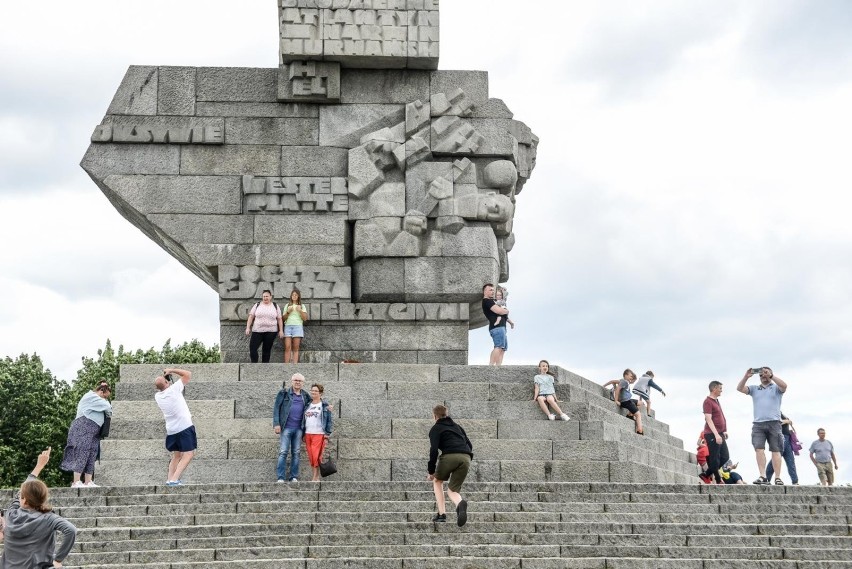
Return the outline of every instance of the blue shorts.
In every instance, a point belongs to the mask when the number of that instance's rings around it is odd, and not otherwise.
[[[196,450],[197,446],[197,439],[195,427],[191,426],[177,433],[166,436],[165,447],[170,452],[188,452]]]
[[[504,351],[508,350],[506,327],[504,326],[494,328],[489,331],[493,340],[494,348],[498,348]]]
[[[304,337],[303,325],[284,325],[284,337],[296,337],[300,338]]]

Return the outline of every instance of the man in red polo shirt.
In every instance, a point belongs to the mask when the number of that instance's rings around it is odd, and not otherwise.
[[[726,440],[727,436],[726,420],[718,399],[722,392],[722,383],[718,381],[711,381],[709,385],[709,395],[704,399],[703,410],[705,420],[704,435],[708,450],[707,467],[707,473],[699,475],[703,482],[709,484],[714,480],[716,484],[723,484],[719,469],[722,465],[726,464],[730,457]]]

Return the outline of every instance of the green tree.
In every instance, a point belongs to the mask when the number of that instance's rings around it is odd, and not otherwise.
[[[145,350],[138,349],[134,351],[126,350],[121,344],[116,351],[112,346],[111,341],[107,340],[104,348],[98,350],[96,358],[82,357],[82,365],[69,395],[74,401],[74,406],[87,390],[93,389],[100,380],[108,381],[115,392],[115,386],[119,381],[121,364],[179,364],[202,363],[219,363],[222,358],[217,344],[209,348],[196,339],[179,345],[175,349],[171,345],[171,341],[167,340],[161,349],[157,350],[152,347]]]
[[[21,484],[35,464],[38,454],[49,446],[53,448],[50,462],[42,476],[46,483],[53,485],[63,483],[66,477],[58,468],[62,453],[68,426],[73,418],[74,410],[66,404],[70,387],[67,383],[56,378],[37,355],[22,355],[13,360],[9,356],[0,361],[0,453],[0,487],[13,487]]]
[[[125,350],[121,344],[117,350],[112,347],[111,340],[107,340],[104,348],[98,350],[96,358],[82,357],[82,365],[73,384],[58,380],[44,365],[37,355],[22,355],[13,361],[9,356],[0,362],[0,479],[0,488],[18,486],[26,477],[35,463],[38,453],[50,445],[53,449],[50,463],[40,476],[50,485],[64,485],[70,482],[72,474],[63,472],[59,468],[70,424],[74,418],[80,398],[102,380],[108,381],[115,392],[115,386],[119,381],[120,365],[125,364],[149,364],[176,365],[196,363],[219,363],[221,359],[218,345],[207,347],[196,339],[173,348],[169,339],[159,351],[152,347],[146,350]]]

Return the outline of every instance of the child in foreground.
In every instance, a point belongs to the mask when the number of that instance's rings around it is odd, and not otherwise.
[[[507,308],[507,304],[506,299],[508,295],[508,290],[501,286],[498,286],[495,290],[495,304],[504,308]],[[509,325],[513,330],[514,327],[514,322],[506,314],[506,320]],[[499,324],[504,316],[498,316],[495,321],[495,326]]]

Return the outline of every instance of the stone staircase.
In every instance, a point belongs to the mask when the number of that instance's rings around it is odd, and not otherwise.
[[[200,439],[198,456],[184,478],[188,485],[175,488],[163,486],[167,457],[163,444],[163,420],[152,399],[156,366],[126,366],[121,369],[111,438],[105,441],[95,480],[104,487],[88,489],[53,488],[53,506],[79,528],[78,542],[65,567],[171,569],[187,568],[304,569],[347,568],[380,569],[426,569],[448,567],[467,569],[783,569],[852,568],[852,487],[699,486],[694,458],[660,421],[648,419],[644,437],[634,434],[631,421],[621,416],[600,386],[558,368],[558,390],[572,421],[547,421],[531,400],[532,366],[499,367],[375,364],[226,364],[189,366],[194,376],[186,390]],[[322,382],[336,413],[334,443],[340,472],[323,482],[274,483],[277,437],[272,433],[271,406],[280,384],[298,370],[311,382]],[[446,524],[433,524],[434,498],[425,475],[431,407],[442,401],[470,435],[475,447],[474,467],[462,491],[470,502],[468,525],[458,528],[451,508]],[[0,502],[8,502],[12,491],[3,491]],[[303,479],[308,463],[303,455]]]
[[[388,569],[455,567],[470,569],[586,569],[807,569],[852,567],[852,488],[725,486],[658,484],[527,482],[470,482],[463,490],[470,503],[468,525],[458,529],[451,509],[446,524],[433,524],[434,501],[429,482],[381,482],[325,481],[292,483],[199,484],[170,489],[161,485],[52,490],[55,508],[79,527],[78,541],[65,567],[164,569],[194,568],[309,569],[339,568]],[[6,490],[1,497],[7,501],[12,493]]]
[[[475,461],[468,479],[483,482],[524,482],[528,481],[697,483],[695,457],[683,449],[683,441],[669,434],[667,425],[649,418],[645,423],[645,436],[634,434],[632,421],[622,417],[601,386],[557,367],[557,393],[572,421],[547,421],[532,398],[533,366],[478,366],[403,364],[232,364],[186,366],[194,373],[186,392],[199,438],[198,455],[183,478],[188,483],[237,483],[274,481],[279,439],[272,431],[272,405],[281,384],[297,371],[306,376],[306,388],[315,382],[324,383],[326,399],[336,407],[332,449],[338,453],[338,481],[419,481],[425,477],[432,407],[439,402],[447,405],[453,418],[464,426],[474,444]],[[153,399],[153,378],[161,371],[156,365],[121,366],[121,380],[117,387],[111,437],[103,442],[97,482],[111,486],[163,484],[168,457],[163,445],[164,421]],[[300,479],[309,477],[310,468],[303,453]]]

